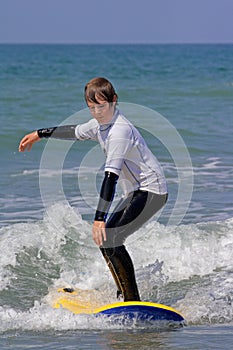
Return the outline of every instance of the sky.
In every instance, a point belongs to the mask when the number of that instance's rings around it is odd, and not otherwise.
[[[103,0],[0,0],[0,43],[88,43],[92,44],[115,43],[190,43],[233,43],[233,0]]]

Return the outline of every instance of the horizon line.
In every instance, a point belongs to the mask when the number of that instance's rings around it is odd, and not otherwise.
[[[233,44],[233,41],[219,42],[167,42],[113,42],[115,43],[107,42],[102,43],[88,42],[1,42],[0,40],[0,45],[219,45],[223,44],[224,45],[229,44]]]

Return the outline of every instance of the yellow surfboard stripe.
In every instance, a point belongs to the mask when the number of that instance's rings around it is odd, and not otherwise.
[[[102,306],[93,305],[90,301],[81,302],[75,298],[79,294],[75,290],[70,293],[66,293],[55,300],[52,306],[55,308],[64,308],[69,310],[75,314],[97,314],[106,310],[122,307],[133,306],[139,306],[143,307],[144,306],[167,310],[175,313],[183,317],[181,313],[180,313],[175,309],[169,306],[157,303],[150,302],[138,301],[118,302],[109,304]],[[65,291],[61,290],[58,290],[59,293]]]
[[[171,307],[161,304],[149,302],[138,301],[130,301],[126,302],[120,302],[106,305],[102,307],[98,308],[94,310],[94,313],[98,313],[104,311],[108,309],[119,307],[130,306],[146,306],[163,309],[166,310],[171,311],[178,314],[182,317],[183,317],[177,310]]]

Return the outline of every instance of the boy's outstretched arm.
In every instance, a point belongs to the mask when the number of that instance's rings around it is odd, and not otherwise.
[[[50,138],[50,137],[58,139],[69,140],[77,140],[75,133],[75,130],[77,125],[62,125],[60,126],[52,127],[38,130],[24,136],[24,137],[21,141],[19,147],[19,152],[22,152],[26,150],[30,151],[32,147],[33,144],[38,141],[42,138]]]

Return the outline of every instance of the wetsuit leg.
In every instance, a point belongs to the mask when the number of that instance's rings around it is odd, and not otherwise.
[[[166,203],[167,195],[158,195],[146,192],[147,191],[135,191],[134,193],[119,203],[106,224],[107,240],[101,248],[101,251],[109,267],[117,286],[118,290],[120,289],[123,295],[125,301],[134,300],[140,300],[140,298],[138,290],[132,261],[123,244],[126,238],[139,228],[160,209]]]
[[[100,248],[103,255],[109,267],[114,279],[118,289],[118,295],[120,291],[124,298],[124,301],[140,301],[140,298],[136,281],[135,276],[133,264],[131,259],[124,245],[119,247],[109,248]]]
[[[114,265],[111,260],[110,258],[113,254],[113,252],[114,248],[106,248],[100,247],[100,250],[106,262],[114,280],[117,287],[117,298],[120,298],[118,297],[123,296],[122,289],[118,276],[115,269],[114,270]]]

